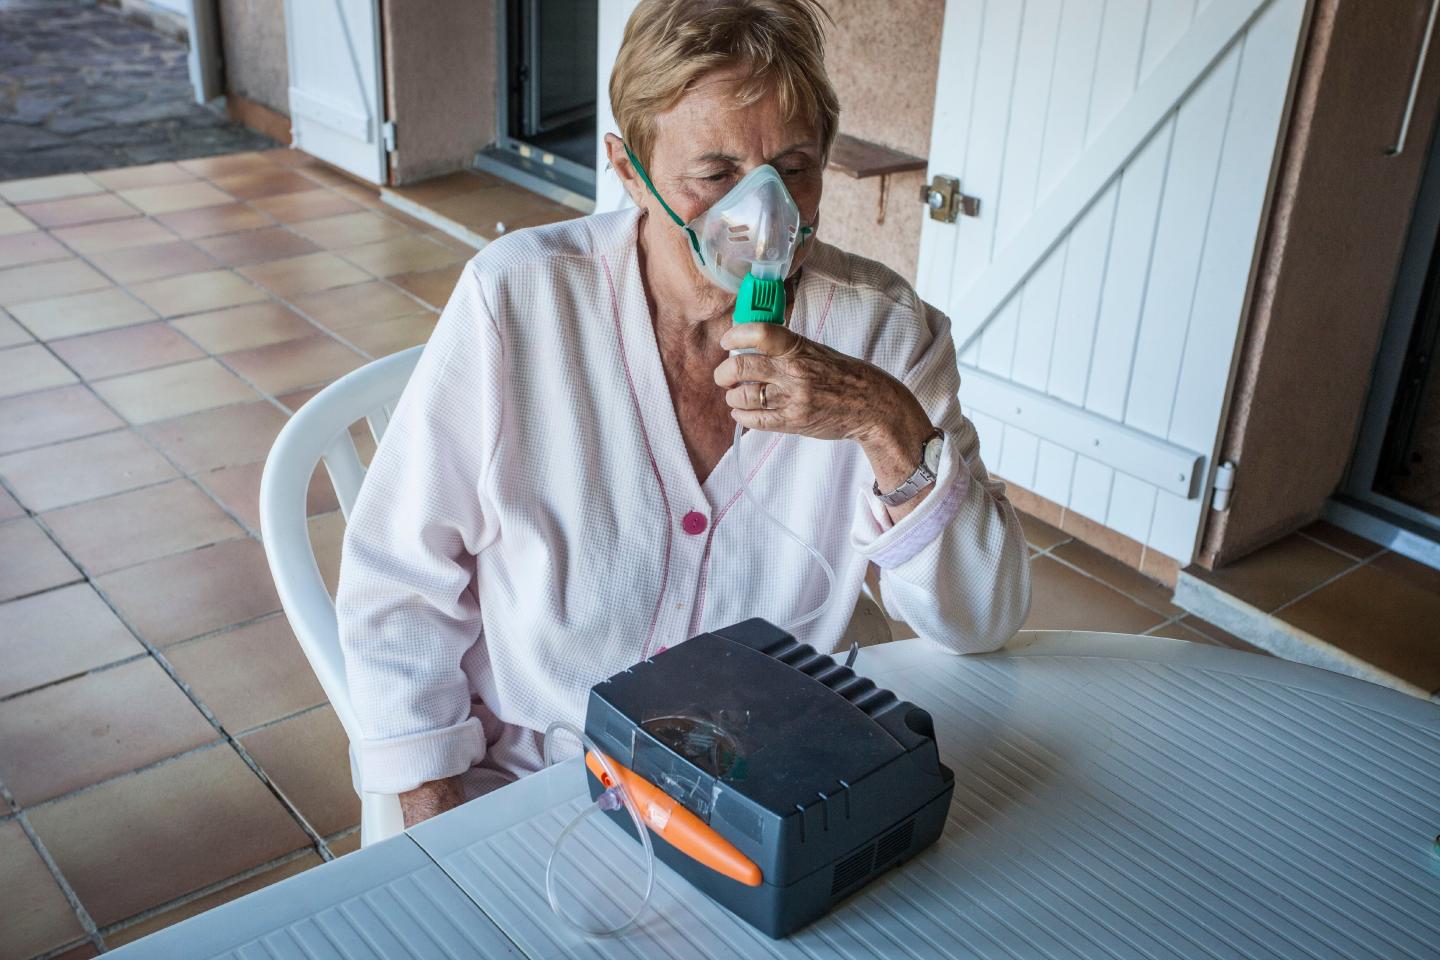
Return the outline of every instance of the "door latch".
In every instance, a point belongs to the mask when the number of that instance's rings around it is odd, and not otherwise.
[[[959,216],[978,217],[980,209],[980,199],[961,192],[958,178],[941,175],[936,175],[930,184],[921,186],[919,200],[929,208],[929,214],[932,219],[947,223],[954,223]]]

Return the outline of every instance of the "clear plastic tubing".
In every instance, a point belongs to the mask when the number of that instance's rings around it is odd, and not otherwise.
[[[779,530],[811,555],[825,576],[827,585],[824,598],[817,607],[796,619],[780,626],[785,632],[790,632],[821,617],[830,607],[835,591],[835,575],[833,569],[821,552],[814,546],[807,542],[772,514],[762,502],[751,492],[742,461],[740,442],[744,428],[737,423],[732,449],[739,488],[748,502],[774,525]],[[743,353],[758,353],[752,349],[731,351],[731,356]]]
[[[545,875],[545,889],[551,908],[555,915],[578,932],[593,937],[610,937],[619,935],[633,926],[647,906],[653,891],[655,875],[655,856],[648,829],[616,770],[606,756],[581,729],[566,721],[554,721],[546,730],[544,740],[544,763],[547,768],[554,763],[554,734],[562,729],[580,741],[584,749],[594,753],[615,786],[606,790],[562,830],[548,858]],[[628,812],[643,846],[646,871],[643,893],[640,902],[630,916],[619,925],[611,927],[590,925],[579,921],[563,911],[559,901],[555,879],[555,867],[559,852],[574,831],[593,813],[618,809],[622,804]]]

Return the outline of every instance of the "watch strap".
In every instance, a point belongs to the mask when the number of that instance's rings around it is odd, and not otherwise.
[[[882,493],[878,487],[878,482],[872,482],[872,492],[880,501],[888,507],[898,506],[914,498],[923,490],[935,482],[938,473],[931,470],[926,461],[925,450],[933,440],[944,438],[944,433],[937,428],[932,431],[921,444],[919,464],[909,477],[893,490],[888,493]]]

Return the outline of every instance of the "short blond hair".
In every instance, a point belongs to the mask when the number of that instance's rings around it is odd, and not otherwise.
[[[824,66],[824,21],[834,21],[818,0],[642,0],[629,18],[609,84],[611,107],[622,136],[643,165],[651,162],[656,116],[674,106],[699,77],[716,70],[745,65],[750,72],[735,94],[741,103],[754,103],[773,89],[788,119],[802,117],[813,123],[819,137],[822,158],[827,157],[838,127],[839,103]]]

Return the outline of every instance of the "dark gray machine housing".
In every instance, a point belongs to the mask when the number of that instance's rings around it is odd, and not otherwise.
[[[835,904],[935,841],[942,831],[954,786],[953,772],[939,761],[931,715],[759,618],[701,635],[668,649],[591,688],[585,730],[601,750],[680,801],[759,866],[765,881],[752,888],[707,868],[652,833],[656,856],[716,901],[772,938],[784,937],[825,914]],[[633,823],[623,808],[609,815],[634,837]],[[592,799],[604,788],[588,774]]]

